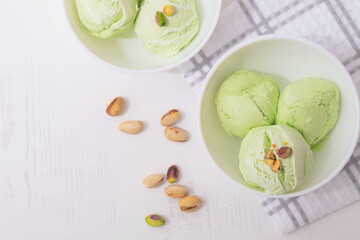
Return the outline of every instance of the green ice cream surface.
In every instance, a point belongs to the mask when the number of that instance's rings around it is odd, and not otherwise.
[[[240,70],[230,75],[221,85],[216,95],[215,100],[218,116],[224,128],[229,135],[243,138],[254,127],[270,125],[274,124],[278,100],[280,92],[279,86],[277,84],[271,77],[264,74],[246,70]]]
[[[242,174],[249,186],[267,194],[282,194],[293,190],[300,185],[311,170],[312,164],[312,153],[309,145],[298,131],[286,125],[273,125],[275,126],[258,127],[251,130],[243,140],[241,146],[239,156],[239,166]],[[266,155],[270,149],[275,153],[276,158],[280,160],[282,164],[282,169],[280,173],[274,172],[271,167],[265,163]],[[290,147],[293,151],[289,158],[283,159],[278,156],[276,150],[284,146]]]
[[[161,56],[173,56],[177,54],[192,41],[199,29],[199,21],[194,0],[144,0],[141,4],[135,27],[136,33],[143,43],[146,49]],[[165,25],[161,27],[155,22],[155,16],[157,11],[162,12],[165,5],[170,5],[175,8],[175,12],[173,16],[165,16]]]
[[[337,121],[339,112],[340,96],[339,90],[333,82],[326,80],[311,78],[305,78],[289,85],[280,96],[276,121],[277,124],[286,124],[298,130],[303,135],[307,142],[311,145],[315,144],[325,138],[328,133],[335,125]]]
[[[76,0],[76,4],[79,16],[81,21],[86,28],[95,36],[101,38],[109,38],[119,33],[127,31],[130,27],[134,21],[136,17],[138,9],[138,0]]]

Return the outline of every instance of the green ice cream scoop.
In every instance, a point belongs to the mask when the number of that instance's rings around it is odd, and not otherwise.
[[[286,125],[273,125],[275,126],[258,127],[251,130],[243,140],[241,146],[239,156],[240,170],[243,176],[250,187],[257,189],[268,194],[282,194],[293,190],[301,184],[310,171],[312,166],[312,153],[309,145],[298,131]],[[281,164],[281,170],[277,173],[277,169],[273,170],[274,165],[270,165],[266,160],[270,151],[272,151],[274,161],[279,161]],[[288,154],[284,154],[284,149],[287,149]]]
[[[279,100],[277,116],[276,120],[277,124],[286,124],[298,130],[303,135],[307,142],[311,145],[315,144],[322,140],[335,125],[337,121],[339,112],[340,96],[339,90],[333,82],[326,80],[310,78],[306,78],[295,82],[288,86],[281,95]]]
[[[231,75],[223,82],[218,91],[215,98],[215,101],[219,118],[224,128],[229,135],[235,136],[243,138],[254,127],[270,125],[274,124],[278,100],[280,92],[278,84],[269,76],[256,72],[245,70],[235,72]]]
[[[146,49],[161,56],[172,56],[177,54],[190,43],[199,30],[199,21],[194,0],[144,0],[141,4],[135,27],[136,33],[143,43]],[[173,16],[168,16],[164,15],[164,25],[160,27],[155,19],[157,12],[161,13],[165,5],[171,5],[175,10]]]
[[[95,36],[101,38],[109,38],[119,33],[127,31],[130,27],[134,21],[136,17],[138,9],[138,0],[76,0],[76,5],[80,19],[84,26]]]

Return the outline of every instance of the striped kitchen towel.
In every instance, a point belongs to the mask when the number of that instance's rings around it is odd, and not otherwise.
[[[245,39],[265,34],[285,34],[307,38],[325,47],[341,60],[351,74],[359,91],[360,89],[360,5],[360,1],[346,0],[294,0],[290,1],[268,0],[236,0],[229,6],[222,11],[218,25],[209,41],[200,52],[189,61],[181,66],[179,68],[191,87],[198,93],[207,73],[219,57],[230,48]],[[348,164],[330,183],[315,191],[300,197],[285,199],[264,198],[260,199],[262,205],[282,234],[288,233],[323,216],[360,199],[360,141]]]

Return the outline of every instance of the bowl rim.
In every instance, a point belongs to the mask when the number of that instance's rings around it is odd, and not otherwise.
[[[355,85],[349,73],[341,62],[329,51],[320,45],[316,43],[304,38],[280,34],[271,34],[267,35],[264,35],[248,39],[241,42],[236,45],[223,54],[215,63],[208,73],[201,87],[197,105],[197,128],[201,144],[205,151],[208,158],[213,162],[223,175],[240,185],[240,188],[248,192],[256,194],[261,197],[280,198],[288,198],[300,196],[314,191],[328,183],[343,169],[351,157],[357,144],[360,132],[360,117],[359,96]],[[222,63],[237,51],[249,45],[268,40],[287,40],[299,42],[307,45],[319,51],[325,55],[341,69],[348,83],[352,87],[352,92],[355,97],[356,115],[356,129],[349,152],[338,167],[327,177],[319,183],[311,187],[298,192],[275,195],[266,194],[247,187],[238,182],[228,175],[221,169],[213,158],[208,149],[206,144],[202,130],[201,117],[203,98],[211,78]]]
[[[71,32],[71,34],[88,54],[93,58],[97,59],[99,61],[103,64],[117,70],[125,73],[136,74],[145,74],[163,72],[173,69],[177,67],[186,62],[196,55],[204,46],[208,41],[212,35],[218,22],[221,10],[222,4],[222,0],[216,0],[217,2],[216,10],[211,27],[205,37],[198,45],[195,49],[186,56],[178,61],[165,67],[161,67],[152,69],[144,70],[135,70],[124,68],[109,62],[99,57],[86,46],[79,37],[76,33],[71,23],[69,15],[66,8],[66,1],[70,0],[63,0],[62,9],[63,7],[63,13],[65,16],[68,28]]]

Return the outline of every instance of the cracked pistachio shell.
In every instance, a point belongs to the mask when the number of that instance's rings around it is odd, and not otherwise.
[[[176,123],[180,118],[180,112],[176,109],[172,109],[163,115],[161,119],[161,125],[164,126],[170,126]]]
[[[195,196],[189,196],[182,198],[180,201],[180,209],[185,212],[191,212],[197,210],[200,206],[202,202],[202,201],[199,197]]]
[[[123,110],[125,105],[125,99],[122,97],[117,97],[111,101],[107,107],[106,112],[109,116],[116,116],[120,114]]]

